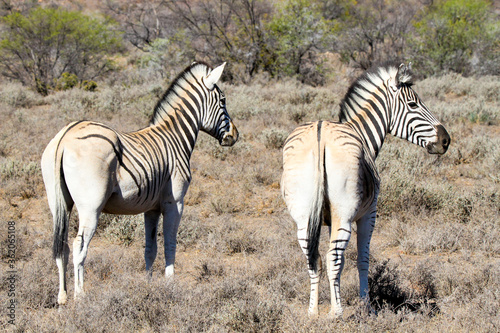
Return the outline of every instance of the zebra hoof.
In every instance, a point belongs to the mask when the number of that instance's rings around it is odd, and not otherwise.
[[[309,309],[308,313],[308,317],[311,318],[315,318],[319,317],[319,314],[318,309],[312,309],[314,310]]]
[[[168,281],[168,279],[172,279],[174,276],[174,268],[172,264],[171,266],[167,266],[165,269],[165,277]]]
[[[81,299],[85,296],[85,292],[82,290],[79,291],[74,293],[74,299],[77,300]]]
[[[342,320],[343,314],[343,309],[332,309],[329,314],[332,319],[337,320]]]
[[[67,302],[67,296],[66,292],[62,293],[59,293],[58,298],[58,305],[60,305],[61,306],[66,304]]]

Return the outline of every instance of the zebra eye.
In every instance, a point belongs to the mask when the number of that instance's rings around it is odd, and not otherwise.
[[[416,108],[419,106],[414,102],[409,102],[408,104],[410,108]]]

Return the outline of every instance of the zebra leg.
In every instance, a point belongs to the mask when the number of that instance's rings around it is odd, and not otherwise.
[[[97,222],[101,211],[95,211],[79,210],[79,229],[76,237],[73,243],[73,260],[74,266],[75,288],[74,294],[76,298],[84,293],[83,287],[84,275],[84,264],[88,251],[88,247],[97,227]]]
[[[317,130],[313,129],[312,135],[307,135],[303,139],[297,140],[284,148],[283,159],[283,172],[281,180],[281,188],[283,197],[289,212],[297,227],[297,236],[299,244],[307,260],[307,264],[311,287],[310,298],[308,314],[315,317],[318,313],[319,285],[322,265],[319,253],[315,253],[317,256],[317,265],[311,269],[309,260],[314,256],[309,256],[308,247],[309,238],[308,233],[308,226],[312,216],[318,216],[317,222],[323,222],[319,220],[321,211],[315,210],[313,202],[321,203],[323,198],[317,196],[322,192],[317,189],[322,189],[323,185],[322,178],[322,172],[318,172],[317,167],[318,163],[316,157],[313,152],[318,147],[317,136]]]
[[[351,224],[349,220],[343,221],[339,219],[334,221],[332,218],[330,229],[330,242],[329,249],[326,256],[327,264],[328,276],[330,284],[331,298],[331,310],[330,314],[335,318],[338,318],[342,316],[343,310],[341,305],[340,288],[340,279],[344,264],[344,252],[348,244],[351,234]]]
[[[164,249],[166,266],[165,271],[165,276],[169,277],[174,275],[174,267],[176,248],[176,240],[179,224],[183,210],[183,201],[182,201],[165,204],[163,207],[163,221],[164,243]]]
[[[157,253],[157,227],[160,215],[160,211],[150,211],[145,213],[144,212],[145,226],[145,254],[146,270],[149,276],[152,277],[152,267],[156,257]]]
[[[64,228],[63,241],[64,243],[62,256],[56,256],[55,260],[58,268],[59,276],[59,281],[58,304],[61,305],[66,304],[67,300],[67,273],[69,257],[70,249],[68,243],[68,224]],[[69,223],[70,214],[73,204],[71,201],[68,205],[68,214],[67,218],[66,223]]]
[[[58,268],[59,274],[59,283],[58,304],[62,305],[67,302],[67,287],[66,280],[67,282],[66,276],[70,250],[67,244],[68,237],[68,233],[66,231],[65,237],[65,241],[64,250],[62,258],[56,258],[56,264]]]
[[[321,257],[318,252],[317,261],[317,265],[315,270],[308,269],[310,280],[311,289],[310,294],[310,299],[308,313],[311,316],[318,316],[319,291],[319,286],[322,267]],[[298,229],[297,234],[299,244],[307,259],[308,258],[307,245],[307,227]],[[308,263],[307,263],[309,268],[309,261]]]
[[[374,312],[371,308],[369,298],[368,276],[369,270],[369,254],[371,238],[375,223],[376,213],[376,204],[373,208],[357,221],[357,249],[358,251],[357,264],[360,286],[360,297],[365,302],[369,312]]]
[[[317,251],[317,261],[316,267],[310,269],[309,255],[308,250],[308,226],[312,208],[310,203],[313,196],[314,198],[314,181],[306,178],[307,175],[313,175],[312,171],[305,168],[296,168],[302,172],[302,177],[289,176],[284,172],[282,179],[282,189],[285,189],[284,198],[291,216],[297,225],[297,236],[299,244],[307,260],[307,264],[311,287],[308,313],[311,317],[318,315],[319,286],[322,267],[321,257]],[[312,162],[308,165],[314,165]]]

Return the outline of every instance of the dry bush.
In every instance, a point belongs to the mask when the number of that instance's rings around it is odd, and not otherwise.
[[[37,251],[23,266],[19,275],[19,279],[16,283],[16,288],[19,292],[17,298],[22,308],[31,309],[54,309],[57,303],[58,277],[57,269],[53,263],[52,257],[49,248]]]
[[[272,128],[271,129],[267,129],[262,132],[262,139],[261,139],[264,143],[265,147],[268,149],[281,149],[284,145],[284,143],[289,133],[286,131],[278,129]]]
[[[130,245],[133,241],[137,239],[141,240],[145,237],[139,237],[144,236],[143,219],[143,214],[132,216],[120,216],[112,215],[102,216],[107,214],[102,214],[98,223],[102,225],[105,221],[107,216],[110,222],[106,224],[104,232],[104,237],[112,241],[125,245]]]
[[[182,221],[179,227],[178,234],[178,240],[177,244],[179,250],[184,251],[191,249],[195,246],[203,242],[208,236],[210,229],[205,224],[197,215],[193,214],[189,211],[183,214]]]
[[[13,108],[31,108],[35,106],[42,105],[45,103],[43,97],[31,90],[21,85],[20,83],[9,82],[3,85],[0,95],[0,103],[5,104]]]

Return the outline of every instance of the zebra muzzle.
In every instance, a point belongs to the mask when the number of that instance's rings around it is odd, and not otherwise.
[[[437,125],[437,141],[432,143],[429,143],[426,147],[428,153],[433,154],[444,154],[447,150],[449,146],[451,140],[449,135],[445,128],[441,125]]]
[[[239,135],[239,133],[238,131],[232,122],[230,122],[230,127],[229,131],[225,133],[220,143],[223,146],[231,146],[235,144],[238,139]]]

